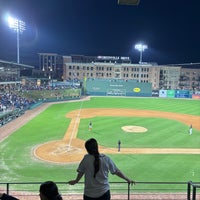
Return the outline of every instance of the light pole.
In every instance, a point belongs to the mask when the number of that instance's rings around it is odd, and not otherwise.
[[[18,19],[14,18],[13,18],[9,16],[8,19],[8,23],[9,27],[15,31],[16,31],[17,35],[17,61],[18,65],[20,63],[19,48],[19,37],[20,33],[22,33],[25,29],[25,22],[22,21]]]
[[[139,63],[142,64],[142,55],[144,51],[144,50],[148,48],[148,46],[141,43],[135,45],[135,49],[137,49],[140,53],[140,59]]]
[[[49,78],[51,86],[52,91],[53,89],[53,71],[52,67],[49,67],[49,72],[50,70],[49,74]]]

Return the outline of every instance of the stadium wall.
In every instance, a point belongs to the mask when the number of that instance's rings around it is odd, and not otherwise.
[[[143,97],[150,97],[171,98],[185,98],[200,99],[200,94],[194,94],[194,91],[190,90],[152,90],[152,84],[150,83],[138,82],[136,80],[132,80],[112,79],[93,79],[89,78],[91,79],[85,79],[84,82],[84,93],[85,95],[98,96],[122,96]]]
[[[85,81],[86,95],[101,96],[126,96],[145,97],[151,97],[152,95],[152,84],[150,83],[144,83],[138,82],[134,80],[130,80],[124,81],[126,80],[106,79],[88,79],[86,80]]]

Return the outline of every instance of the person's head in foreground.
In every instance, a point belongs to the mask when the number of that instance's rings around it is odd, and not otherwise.
[[[39,193],[40,191],[40,199],[43,200],[62,200],[62,197],[59,193],[57,185],[52,181],[47,181],[43,183],[40,186]]]
[[[98,144],[96,140],[97,139],[92,138],[90,139],[88,139],[85,143],[85,147],[88,153],[92,155],[100,154],[99,153],[98,148]]]

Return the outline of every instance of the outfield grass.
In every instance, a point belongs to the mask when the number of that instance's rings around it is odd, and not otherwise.
[[[128,108],[141,110],[154,110],[172,112],[200,116],[200,101],[195,100],[175,99],[141,98],[129,98],[93,97],[90,101],[56,104],[51,106],[46,110],[0,143],[0,182],[15,182],[52,180],[57,181],[66,181],[75,177],[77,164],[61,165],[44,162],[36,159],[32,153],[32,149],[39,144],[53,140],[57,140],[62,139],[71,120],[65,117],[67,113],[75,109],[86,108]],[[160,148],[200,148],[200,131],[193,129],[193,136],[188,136],[188,126],[178,121],[160,118],[134,117],[95,117],[94,119],[81,119],[78,135],[78,137],[85,140],[91,137],[95,137],[101,145],[109,147],[117,147],[117,142],[119,138],[122,142],[122,147],[139,147],[143,148],[147,147]],[[199,181],[200,173],[200,155],[132,155],[112,154],[110,156],[116,163],[121,170],[137,181],[175,181]],[[148,128],[149,132],[141,134],[125,133],[121,130],[121,126],[134,124]],[[93,121],[93,131],[88,133],[87,129],[89,120]],[[110,181],[121,181],[117,176],[110,176]]]

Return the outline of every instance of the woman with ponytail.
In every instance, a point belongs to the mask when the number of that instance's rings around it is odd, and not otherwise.
[[[68,181],[70,185],[73,185],[79,182],[79,180],[82,178],[83,174],[85,179],[84,182],[84,192],[83,199],[86,200],[110,200],[110,188],[109,184],[108,177],[109,172],[114,175],[116,175],[125,180],[130,184],[136,183],[135,182],[127,177],[117,168],[115,164],[107,155],[101,154],[99,153],[97,141],[93,138],[91,138],[85,142],[85,147],[88,153],[84,157],[80,163],[77,170],[77,176],[75,180]]]

